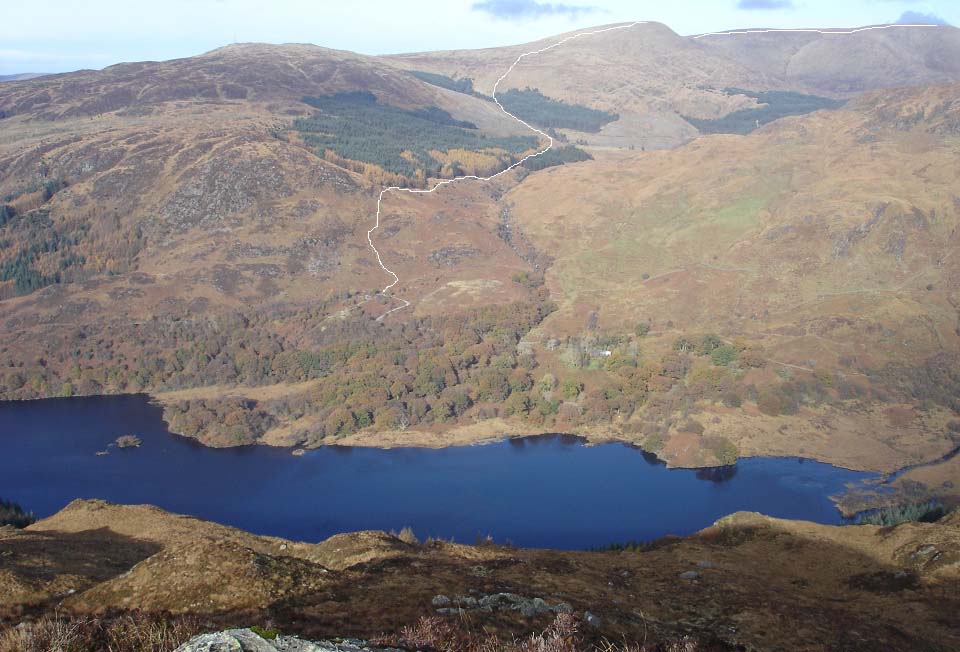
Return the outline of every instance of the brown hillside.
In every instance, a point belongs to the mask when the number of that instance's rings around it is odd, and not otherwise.
[[[304,45],[272,46],[249,44],[226,47],[194,58],[158,63],[119,64],[102,71],[86,71],[3,85],[0,108],[8,113],[0,132],[0,189],[16,212],[36,216],[6,230],[30,239],[29,221],[64,237],[82,234],[70,249],[74,258],[61,275],[68,281],[84,281],[102,272],[141,272],[139,287],[103,287],[102,280],[87,287],[94,293],[76,299],[93,303],[117,295],[130,313],[140,313],[171,293],[186,304],[195,299],[235,307],[276,300],[295,301],[382,286],[388,277],[371,261],[364,234],[372,224],[373,188],[379,184],[329,163],[280,132],[296,115],[307,115],[313,110],[299,101],[303,96],[360,90],[372,91],[382,102],[403,108],[439,106],[493,134],[526,134],[526,130],[485,101],[436,88],[369,57]],[[64,255],[42,256],[35,268],[50,276],[63,268]],[[41,189],[49,182],[64,187],[48,200]],[[0,285],[0,297],[13,294],[12,282]],[[438,250],[451,242],[435,231]]]
[[[708,649],[903,649],[948,650],[960,644],[952,620],[956,609],[960,536],[955,517],[935,524],[906,524],[895,528],[823,526],[772,519],[756,514],[736,514],[687,539],[665,539],[643,552],[566,552],[490,546],[475,547],[438,542],[412,546],[380,532],[345,534],[315,545],[257,536],[148,507],[124,507],[96,501],[79,501],[25,530],[0,530],[2,608],[8,614],[43,612],[59,604],[61,614],[137,609],[189,612],[224,624],[270,623],[284,632],[315,636],[373,636],[436,613],[435,595],[477,600],[500,592],[523,596],[534,610],[527,616],[508,607],[479,610],[466,599],[450,621],[503,634],[523,633],[549,622],[553,615],[539,613],[530,598],[542,598],[549,605],[567,602],[579,615],[590,610],[600,627],[594,633],[616,640],[653,640],[691,636]]]
[[[752,73],[740,64],[706,53],[700,45],[681,36],[660,23],[647,23],[590,37],[582,37],[534,57],[525,58],[501,84],[499,89],[537,87],[546,95],[602,109],[622,112],[675,111],[702,117],[713,117],[729,111],[731,99],[709,92],[709,88],[732,86],[763,88],[767,83],[762,76]],[[407,54],[392,56],[388,60],[411,69],[434,71],[456,78],[472,78],[478,91],[489,94],[495,81],[520,54],[541,49],[577,32],[572,32],[530,43],[502,48]]]
[[[960,79],[960,29],[948,26],[938,26],[931,28],[898,28],[857,32],[853,34],[817,33],[756,33],[731,36],[708,36],[698,40],[708,51],[719,54],[739,63],[755,73],[771,77],[787,88],[804,89],[811,92],[847,94],[900,86],[940,84]]]
[[[513,88],[537,88],[548,97],[618,113],[620,120],[606,127],[600,135],[576,135],[598,145],[670,147],[689,139],[697,132],[677,114],[714,118],[754,103],[747,98],[727,96],[718,90],[729,86],[763,89],[774,83],[734,62],[708,53],[698,44],[678,35],[662,24],[650,23],[571,41],[553,50],[523,60],[499,86],[501,91]],[[498,77],[523,53],[542,49],[571,34],[564,34],[528,44],[501,48],[406,54],[387,57],[388,61],[404,68],[439,73],[455,78],[470,78],[479,92],[488,95]]]
[[[533,240],[556,256],[545,280],[560,307],[531,338],[545,340],[588,329],[588,315],[603,330],[628,333],[636,323],[646,323],[655,339],[646,339],[643,347],[669,349],[679,336],[693,331],[718,333],[727,341],[763,349],[767,372],[750,372],[744,382],[769,383],[774,370],[785,377],[812,374],[895,390],[881,401],[915,401],[898,391],[960,354],[958,332],[958,208],[956,168],[957,142],[952,125],[957,87],[953,86],[878,94],[851,109],[782,120],[747,137],[714,135],[670,152],[609,154],[588,165],[558,168],[533,175],[504,198]],[[769,431],[765,415],[740,412],[732,422],[722,409],[705,413],[707,429],[737,441],[742,450],[816,453],[850,465],[897,450],[912,456],[938,438],[943,452],[954,446],[942,423],[951,413],[916,415],[910,426],[929,433],[924,445],[865,405],[853,409],[849,404],[833,413],[801,412],[798,418],[778,423],[779,436]]]
[[[162,62],[121,63],[99,71],[84,71],[46,76],[28,81],[5,83],[0,91],[0,109],[8,116],[24,116],[43,121],[116,113],[125,117],[159,115],[171,110],[181,113],[195,112],[201,107],[245,107],[251,103],[278,116],[303,114],[308,109],[300,101],[304,96],[330,94],[361,89],[372,91],[386,103],[406,108],[437,105],[487,128],[513,129],[512,121],[502,120],[495,109],[471,98],[445,92],[400,72],[375,58],[306,44],[273,45],[251,43],[226,46],[199,56]]]
[[[619,113],[622,119],[605,127],[599,135],[575,134],[593,144],[655,148],[677,146],[697,132],[679,117],[717,118],[736,110],[757,106],[749,97],[724,95],[723,89],[790,90],[845,98],[864,91],[900,86],[944,83],[960,79],[960,30],[948,27],[925,30],[898,29],[842,35],[776,33],[694,38],[680,36],[660,23],[647,23],[597,36],[577,39],[546,53],[526,59],[500,84],[500,89],[532,87],[553,98]],[[394,55],[386,59],[404,68],[440,73],[455,78],[471,78],[478,90],[487,95],[498,77],[520,54],[541,49],[569,34],[512,47]]]

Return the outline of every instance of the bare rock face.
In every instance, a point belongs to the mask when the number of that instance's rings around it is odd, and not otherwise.
[[[249,629],[233,629],[215,633],[199,635],[177,648],[176,652],[368,652],[389,652],[388,648],[371,647],[361,640],[347,640],[311,642],[292,637],[278,635],[274,638],[266,638]]]

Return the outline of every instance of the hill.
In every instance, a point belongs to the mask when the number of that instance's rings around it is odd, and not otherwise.
[[[890,529],[871,526],[832,527],[773,519],[756,514],[737,513],[686,539],[670,538],[624,551],[572,552],[521,549],[491,544],[471,546],[439,541],[420,543],[379,532],[346,533],[315,544],[259,536],[144,506],[119,506],[97,501],[75,501],[59,513],[22,530],[0,529],[0,553],[6,561],[0,571],[0,611],[7,622],[58,612],[60,617],[94,614],[113,619],[133,612],[164,613],[171,623],[188,614],[208,630],[245,623],[311,637],[374,636],[397,631],[424,616],[440,617],[440,623],[507,638],[547,627],[557,610],[570,610],[586,619],[590,639],[663,643],[684,638],[706,650],[767,649],[952,649],[959,643],[951,614],[956,612],[960,531],[953,516],[932,524],[907,523]]]
[[[708,50],[737,62],[753,72],[776,79],[783,87],[810,92],[842,95],[902,86],[942,84],[960,79],[960,67],[957,56],[960,52],[960,29],[947,26],[927,28],[894,27],[890,29],[866,30],[851,34],[838,34],[834,31],[787,33],[750,33],[733,36],[706,36],[697,41]]]
[[[381,271],[369,266],[363,246],[340,251],[343,242],[362,244],[372,208],[368,188],[381,182],[403,182],[401,175],[449,174],[452,163],[495,169],[537,144],[527,131],[486,102],[436,88],[369,58],[307,46],[232,45],[196,58],[159,63],[123,64],[100,71],[88,71],[7,84],[0,93],[3,141],[0,159],[3,237],[13,245],[4,252],[0,297],[21,295],[58,282],[84,281],[94,275],[139,270],[153,277],[176,269],[240,296],[233,300],[258,301],[264,287],[271,296],[286,267],[301,280],[294,296],[319,295],[311,280],[337,274],[341,255],[350,256],[342,271],[357,280],[337,279],[318,292],[353,292],[379,286]],[[324,146],[308,142],[294,120],[312,121],[318,109],[305,101],[361,91],[408,130],[392,144],[382,140],[360,151],[350,141]],[[410,147],[420,133],[433,135],[436,128],[446,129],[416,165],[401,169],[381,167],[383,152]],[[339,110],[348,117],[341,130],[370,128],[357,123],[356,107],[346,105]],[[252,252],[236,265],[218,257],[238,258],[233,246]],[[219,254],[197,258],[201,248]],[[225,294],[217,290],[214,301],[221,304]]]
[[[0,75],[0,82],[19,81],[26,80],[38,77],[43,76],[43,73],[21,73],[17,74]]]
[[[840,110],[780,120],[746,137],[711,136],[670,152],[613,153],[582,167],[552,169],[528,179],[505,196],[513,216],[534,241],[554,254],[545,281],[559,307],[529,338],[557,346],[539,358],[544,365],[552,355],[558,368],[569,367],[591,334],[617,355],[626,356],[639,324],[643,351],[685,358],[680,370],[658,368],[646,382],[648,391],[659,386],[664,398],[648,402],[637,428],[668,455],[681,455],[694,433],[726,437],[746,454],[767,452],[777,439],[788,452],[828,457],[845,466],[897,450],[916,456],[923,445],[905,434],[916,427],[941,440],[944,453],[956,444],[945,423],[956,418],[953,388],[942,394],[933,387],[954,387],[955,375],[945,371],[958,352],[956,262],[957,206],[950,162],[956,155],[956,99],[960,86],[949,86],[876,93]],[[703,401],[712,406],[694,418],[700,425],[669,424],[681,404]],[[583,383],[611,362],[580,357]],[[779,416],[776,435],[761,425],[773,414]],[[756,401],[758,412],[742,408],[729,412],[743,401]],[[735,356],[748,355],[731,374],[727,369]],[[917,400],[930,401],[919,412]]]
[[[826,110],[777,119],[745,135],[715,134],[661,152],[600,147],[558,154],[548,169],[520,168],[486,183],[459,182],[434,193],[389,193],[373,238],[409,306],[375,292],[390,281],[366,242],[384,184],[424,185],[459,172],[500,170],[535,145],[527,130],[476,94],[530,45],[482,51],[375,58],[302,45],[270,46],[247,44],[171,62],[129,64],[2,85],[0,95],[0,215],[0,397],[11,399],[148,391],[162,398],[172,428],[210,445],[447,444],[503,435],[561,431],[639,443],[676,466],[726,465],[741,455],[791,455],[881,472],[941,460],[960,437],[957,317],[957,83],[879,90]],[[797,96],[777,79],[656,24],[576,40],[523,63],[507,81],[516,105],[572,136],[605,138],[631,115],[665,115],[689,137],[697,135],[677,110],[713,115]],[[954,495],[951,466],[927,473],[929,494]],[[625,69],[640,71],[619,87],[612,79]],[[882,50],[890,36],[873,36],[864,43]]]
[[[596,135],[570,132],[572,136],[596,144],[630,145],[649,147],[671,147],[690,138],[697,132],[676,113],[705,118],[715,118],[753,103],[747,98],[730,97],[718,90],[727,87],[766,88],[768,84],[763,77],[724,57],[706,55],[700,45],[676,34],[665,25],[649,23],[606,33],[596,38],[585,37],[567,42],[561,47],[524,60],[501,85],[500,91],[531,88],[552,99],[617,114],[620,118]],[[558,37],[521,45],[501,48],[407,54],[388,57],[388,61],[406,69],[440,74],[453,79],[469,79],[480,94],[489,96],[494,82],[520,54],[540,50],[572,34],[563,34]]]
[[[841,35],[779,32],[730,36],[682,37],[660,23],[645,23],[568,42],[564,46],[524,60],[502,84],[500,90],[532,88],[553,99],[618,114],[620,118],[595,135],[571,130],[570,136],[598,145],[629,146],[652,148],[671,147],[690,139],[697,131],[680,116],[712,121],[736,111],[759,106],[750,93],[777,90],[844,99],[861,92],[899,86],[939,84],[960,79],[960,30],[946,26],[928,30],[892,29]],[[455,80],[469,80],[480,93],[488,96],[496,79],[520,54],[539,50],[570,34],[512,47],[394,55],[386,59],[406,69],[442,75]],[[748,95],[726,92],[730,89],[747,89]]]
[[[261,105],[278,114],[288,111],[303,113],[302,97],[365,89],[374,92],[386,103],[406,108],[448,104],[433,86],[413,82],[405,75],[371,57],[304,44],[275,45],[248,43],[226,46],[198,56],[161,62],[120,63],[98,71],[92,70],[42,76],[29,82],[5,85],[0,96],[0,109],[8,116],[27,116],[37,120],[54,120],[119,112],[121,116],[156,115],[167,109],[183,110],[190,106],[220,106],[243,100]]]

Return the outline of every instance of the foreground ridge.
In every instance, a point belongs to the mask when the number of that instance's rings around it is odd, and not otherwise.
[[[136,631],[152,638],[163,635],[168,644],[153,648],[112,647],[119,652],[170,652],[197,635],[249,625],[259,652],[288,649],[313,652],[324,647],[284,647],[294,635],[303,641],[370,642],[364,645],[471,652],[550,652],[540,641],[567,640],[566,632],[582,635],[584,644],[558,648],[558,652],[589,650],[592,643],[646,641],[646,652],[671,650],[674,643],[689,640],[712,652],[758,649],[933,650],[960,649],[960,633],[953,624],[960,604],[960,512],[951,512],[935,523],[904,523],[893,527],[820,525],[742,512],[730,515],[692,535],[583,551],[520,548],[480,539],[474,546],[376,531],[344,533],[314,544],[264,536],[147,506],[123,506],[95,500],[77,500],[56,514],[23,529],[0,528],[0,652],[49,649],[91,652],[107,646],[42,647],[27,645],[59,631],[76,631],[82,640],[104,640]],[[482,647],[490,632],[506,647]],[[909,595],[911,609],[902,609],[904,595]]]

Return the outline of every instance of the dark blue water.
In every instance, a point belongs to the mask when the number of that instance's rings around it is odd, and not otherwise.
[[[410,448],[387,450],[327,446],[296,458],[289,450],[260,447],[218,450],[168,433],[158,408],[141,395],[0,403],[0,497],[14,500],[44,517],[76,498],[99,498],[126,504],[148,503],[260,533],[316,542],[341,531],[412,528],[421,538],[430,535],[472,543],[478,535],[491,535],[499,542],[509,540],[518,545],[575,549],[631,540],[648,540],[668,534],[685,535],[707,526],[720,517],[739,510],[757,511],[774,516],[840,524],[841,518],[828,497],[842,492],[846,485],[872,476],[815,462],[780,458],[748,458],[731,467],[713,470],[669,470],[638,449],[620,443],[588,447],[575,437],[549,436],[438,450]],[[120,435],[133,433],[144,440],[141,449],[111,449],[108,456],[96,456]]]

